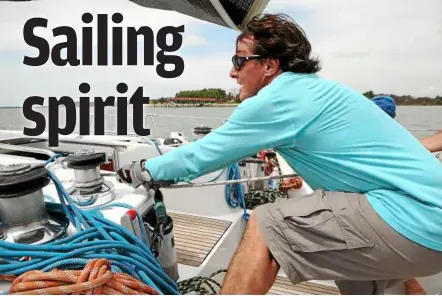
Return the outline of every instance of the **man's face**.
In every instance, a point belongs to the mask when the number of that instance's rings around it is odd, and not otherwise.
[[[239,96],[240,100],[242,101],[257,94],[260,89],[266,85],[266,64],[257,59],[252,59],[247,61],[243,61],[243,63],[239,70],[234,68],[233,66],[229,76],[236,79],[238,84],[241,85]],[[237,43],[236,54],[239,58],[240,57],[254,56],[254,41],[253,37],[246,37],[241,40]]]

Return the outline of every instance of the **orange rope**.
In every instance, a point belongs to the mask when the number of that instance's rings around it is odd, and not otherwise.
[[[0,279],[13,281],[8,294],[29,294],[60,295],[78,295],[82,294],[105,295],[139,295],[143,294],[156,295],[160,295],[157,291],[151,287],[126,274],[111,272],[111,262],[106,259],[95,259],[88,262],[83,270],[53,270],[49,272],[44,272],[36,270],[30,271],[13,278],[12,276],[6,275],[0,275]]]
[[[0,281],[13,281],[16,277],[17,276],[9,275],[0,275]]]
[[[405,289],[406,291],[406,295],[427,295],[426,291],[423,288],[420,284],[415,278],[412,278],[404,282]]]
[[[303,181],[301,177],[290,177],[292,178],[288,178],[284,179],[280,186],[280,191],[287,193],[288,190],[293,189],[299,189],[302,187],[303,183]]]

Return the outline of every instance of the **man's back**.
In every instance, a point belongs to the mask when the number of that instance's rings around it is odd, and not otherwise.
[[[412,240],[429,248],[442,250],[442,173],[442,166],[438,160],[422,146],[420,142],[397,122],[392,119],[368,99],[356,92],[336,83],[325,80],[315,75],[303,75],[283,73],[257,96],[272,102],[276,109],[283,108],[293,124],[290,128],[281,129],[287,134],[285,146],[276,148],[287,161],[306,181],[314,189],[321,188],[330,191],[337,191],[366,193],[370,203],[381,217],[397,231]]]

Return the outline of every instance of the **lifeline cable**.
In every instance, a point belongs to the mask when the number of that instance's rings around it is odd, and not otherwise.
[[[83,210],[77,207],[58,179],[52,172],[48,171],[49,177],[53,182],[57,190],[60,203],[47,203],[49,211],[55,211],[62,212],[77,230],[75,234],[44,245],[32,245],[11,243],[4,241],[0,241],[0,257],[4,263],[0,265],[0,273],[4,279],[12,275],[16,276],[32,270],[49,271],[55,269],[82,268],[92,259],[105,259],[110,260],[113,272],[125,273],[153,288],[161,294],[179,294],[176,283],[169,278],[146,244],[136,236],[119,225],[102,217],[96,210]],[[60,155],[55,155],[48,160],[47,164],[57,158]],[[31,260],[23,260],[23,258],[31,258]],[[146,239],[145,232],[142,240]]]
[[[251,182],[258,181],[274,179],[278,179],[296,177],[300,176],[296,173],[292,173],[290,174],[284,174],[273,176],[258,177],[248,178],[235,179],[223,181],[211,181],[199,183],[195,183],[169,184],[164,184],[163,187],[166,188],[178,189],[179,188],[200,187],[211,186],[231,184],[235,184]],[[116,176],[117,172],[106,172],[101,175],[108,176]]]
[[[286,178],[295,177],[299,177],[299,175],[295,173],[291,173],[293,174],[286,174],[273,176],[257,177],[249,178],[235,179],[224,181],[217,181],[200,183],[184,184],[186,183],[180,184],[171,184],[164,187],[166,188],[177,188],[194,187],[198,187],[213,186],[218,185],[235,184],[251,182],[256,181]]]

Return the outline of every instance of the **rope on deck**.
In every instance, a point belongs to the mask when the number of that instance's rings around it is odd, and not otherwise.
[[[207,277],[198,276],[194,277],[178,282],[177,284],[179,292],[182,295],[187,294],[193,292],[192,294],[196,293],[196,295],[217,295],[221,288],[221,284],[214,279],[214,277],[222,273],[227,272],[227,269],[221,269],[214,272]]]
[[[9,290],[9,294],[18,294],[22,295],[26,294],[53,295],[81,294],[92,295],[139,295],[143,294],[154,295],[159,295],[158,291],[128,275],[123,273],[112,273],[111,268],[111,261],[104,259],[90,260],[83,270],[53,270],[49,272],[45,272],[38,270],[27,271],[14,279]]]

